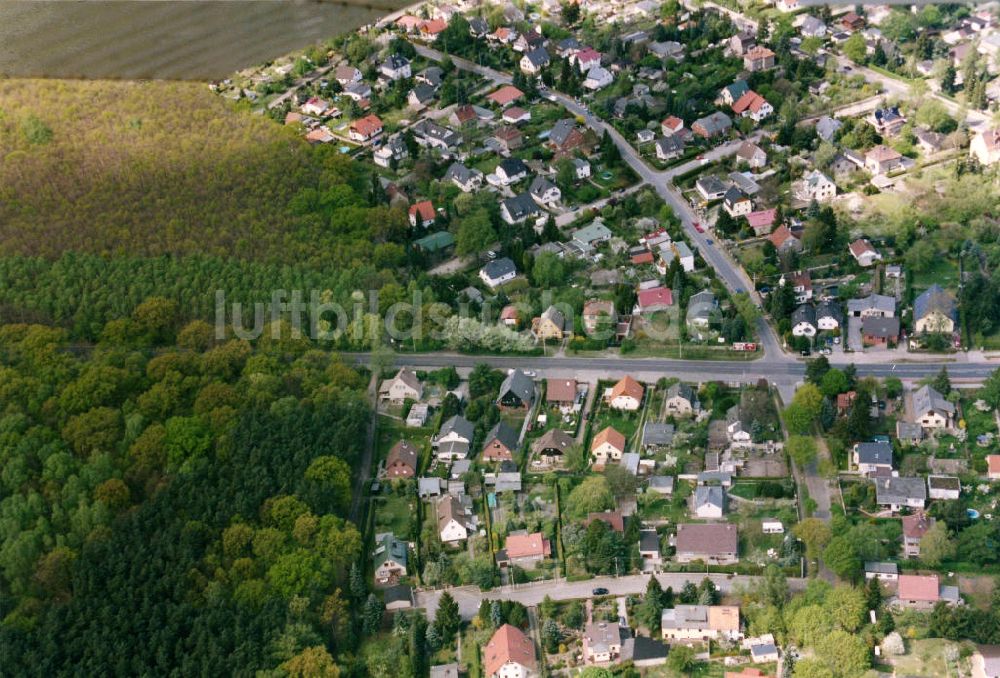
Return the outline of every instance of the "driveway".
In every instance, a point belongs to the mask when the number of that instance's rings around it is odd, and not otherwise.
[[[848,330],[847,337],[848,347],[852,350],[858,352],[862,352],[864,348],[861,330],[862,326],[862,318],[850,317],[848,320]]]

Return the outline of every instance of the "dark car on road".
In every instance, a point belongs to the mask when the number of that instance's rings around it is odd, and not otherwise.
[[[609,589],[602,587],[597,587],[592,590],[592,595],[596,596],[605,595],[609,594]]]

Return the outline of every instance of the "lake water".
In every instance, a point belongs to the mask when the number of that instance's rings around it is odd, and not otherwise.
[[[406,3],[401,0],[351,4],[287,0],[0,0],[0,74],[12,77],[220,80],[234,72],[375,21]]]

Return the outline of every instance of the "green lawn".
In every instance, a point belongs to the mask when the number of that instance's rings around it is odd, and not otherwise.
[[[406,497],[395,495],[376,497],[374,501],[376,532],[386,532],[390,531],[401,537],[409,535],[410,529],[411,514],[415,511],[414,500]]]

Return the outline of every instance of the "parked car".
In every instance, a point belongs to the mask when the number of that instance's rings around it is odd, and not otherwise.
[[[609,595],[609,589],[602,587],[597,587],[592,590],[592,595],[598,596],[605,595]]]

